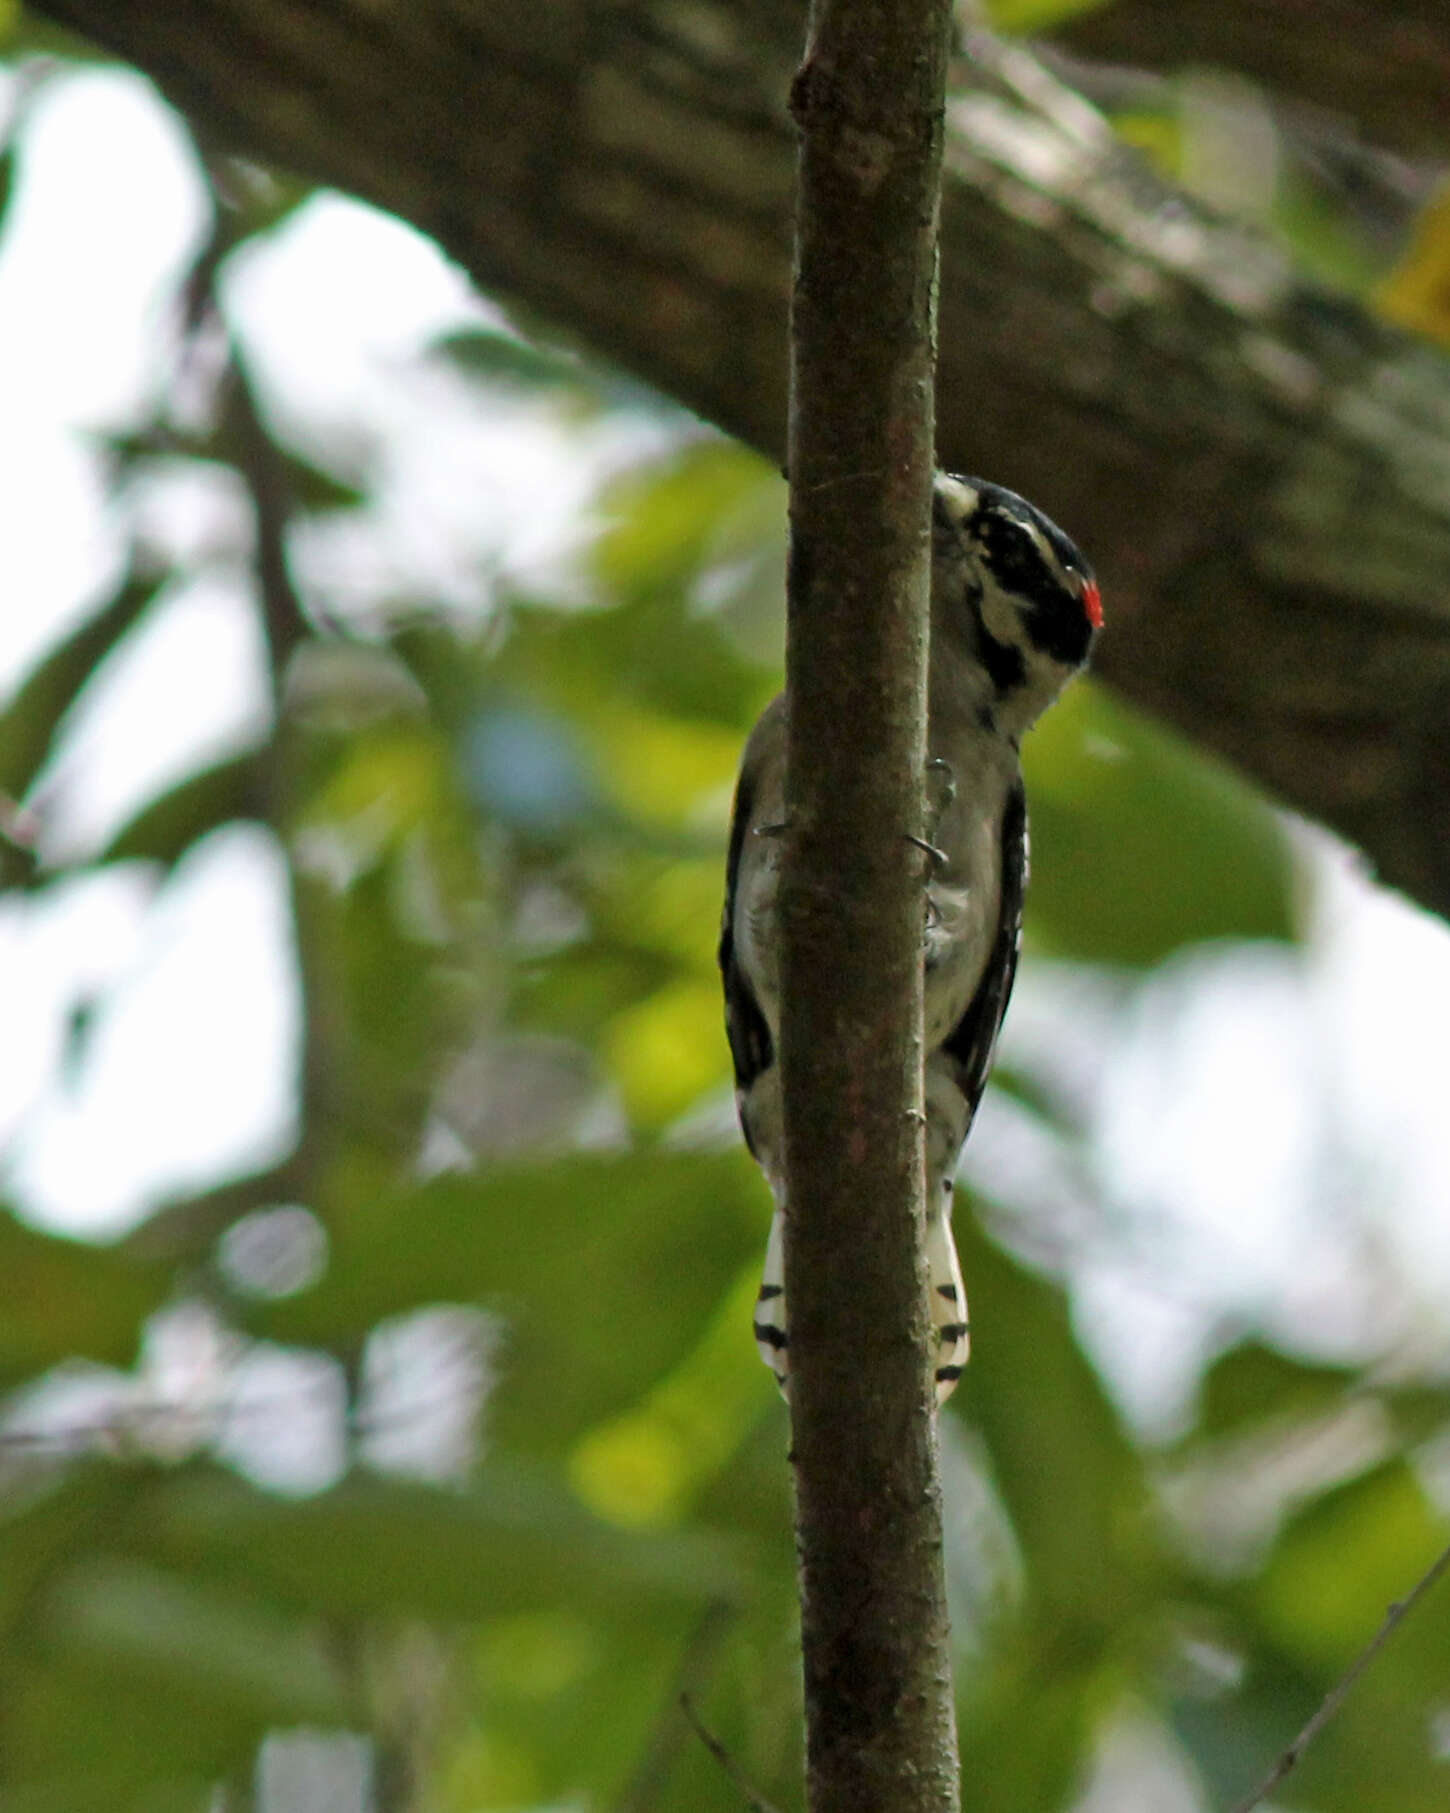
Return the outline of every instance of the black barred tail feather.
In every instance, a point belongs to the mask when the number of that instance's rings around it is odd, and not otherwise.
[[[941,1208],[929,1218],[927,1234],[927,1259],[931,1312],[936,1341],[934,1380],[938,1406],[951,1395],[964,1371],[970,1349],[966,1297],[951,1226],[952,1186],[948,1179]]]
[[[941,1406],[952,1393],[965,1368],[969,1347],[966,1299],[951,1228],[951,1186],[947,1185],[944,1205],[930,1219],[926,1241],[931,1315],[934,1332],[934,1375],[936,1403]],[[783,1265],[783,1215],[778,1209],[773,1216],[761,1285],[755,1306],[753,1330],[762,1361],[771,1369],[783,1394],[789,1397],[789,1341]]]
[[[753,1330],[762,1361],[770,1367],[783,1394],[788,1394],[788,1337],[784,1289],[783,1218],[781,1210],[775,1210],[769,1235],[763,1276],[754,1314]]]

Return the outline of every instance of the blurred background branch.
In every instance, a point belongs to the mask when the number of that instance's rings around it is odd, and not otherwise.
[[[1038,499],[1091,549],[1115,602],[1099,668],[1116,687],[1360,845],[1385,878],[1442,913],[1450,907],[1450,790],[1440,726],[1450,705],[1450,638],[1442,583],[1450,552],[1450,389],[1440,362],[1378,320],[1301,279],[1270,241],[1149,175],[1071,92],[1046,80],[1024,50],[992,54],[984,37],[973,58],[984,74],[952,106],[943,248],[939,444],[944,464],[974,462]],[[791,144],[784,103],[802,12],[721,0],[669,24],[645,1],[604,11],[416,9],[406,34],[385,32],[362,5],[122,3],[52,0],[44,10],[134,61],[234,147],[351,189],[428,230],[486,287],[524,304],[779,461],[784,445]],[[1423,36],[1360,4],[1323,22],[1362,77],[1340,101],[1371,93],[1369,46],[1414,59]],[[1234,43],[1287,45],[1288,27],[1220,37]],[[1158,28],[1177,8],[1146,6],[1135,10]]]
[[[748,1334],[768,1205],[736,1134],[714,966],[729,789],[746,726],[780,684],[788,80],[800,18],[751,0],[686,8],[123,2],[44,12],[0,12],[0,1325],[0,1804],[7,1813],[471,1813],[652,1804],[737,1813],[741,1795],[678,1714],[681,1685],[760,1797],[800,1808],[801,1716],[783,1412]],[[1026,952],[998,1069],[967,1151],[957,1227],[975,1312],[972,1369],[943,1418],[944,1532],[965,1782],[978,1813],[1208,1813],[1263,1774],[1446,1541],[1450,1488],[1450,1130],[1443,1107],[1450,938],[1279,801],[1336,825],[1423,902],[1444,906],[1447,258],[1429,9],[1297,8],[1315,57],[1256,82],[1286,12],[1173,10],[1215,40],[1213,65],[1177,66],[1148,11],[1130,5],[1031,18],[1000,0],[979,59],[951,106],[941,444],[1051,506],[1101,570],[1111,627],[1102,665],[1026,742],[1034,841]],[[1294,1771],[1294,1804],[1315,1813],[1442,1813],[1449,1746],[1442,1621],[1434,1600],[1405,1621]],[[193,134],[119,51],[196,113]],[[1089,31],[1143,34],[1089,63]]]

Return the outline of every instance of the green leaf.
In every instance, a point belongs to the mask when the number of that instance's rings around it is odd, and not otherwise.
[[[501,1377],[488,1413],[498,1441],[524,1452],[560,1454],[585,1430],[633,1404],[688,1353],[763,1238],[768,1202],[745,1156],[654,1152],[615,1157],[570,1157],[550,1163],[493,1167],[474,1176],[443,1176],[401,1195],[351,1205],[346,1217],[328,1217],[334,1252],[328,1275],[314,1291],[258,1311],[259,1326],[283,1341],[332,1345],[353,1342],[379,1319],[422,1303],[471,1301],[496,1307],[509,1324]]]
[[[1401,1440],[1411,1442],[1429,1439],[1450,1423],[1450,1393],[1443,1384],[1385,1378],[1369,1391],[1362,1370],[1294,1357],[1257,1341],[1245,1341],[1215,1359],[1204,1378],[1200,1414],[1188,1440],[1239,1433],[1247,1426],[1269,1420],[1315,1419],[1356,1402],[1380,1404],[1391,1417]]]
[[[1260,1647],[1243,1686],[1237,1692],[1176,1701],[1171,1710],[1172,1728],[1200,1773],[1214,1807],[1236,1805],[1263,1776],[1300,1727],[1316,1698],[1315,1684],[1279,1657],[1269,1662]]]
[[[164,1483],[147,1495],[144,1526],[138,1518],[130,1535],[159,1561],[195,1577],[246,1583],[282,1607],[318,1615],[413,1615],[452,1624],[564,1603],[590,1616],[661,1606],[690,1606],[709,1596],[736,1597],[747,1583],[739,1561],[721,1540],[676,1532],[645,1536],[613,1527],[585,1510],[553,1477],[494,1454],[465,1491],[357,1475],[311,1500],[285,1502],[218,1471],[197,1471]]]
[[[1286,1526],[1260,1579],[1243,1594],[1244,1608],[1261,1626],[1243,1696],[1251,1708],[1266,1696],[1287,1701],[1279,1730],[1239,1793],[1272,1762],[1380,1629],[1390,1605],[1404,1600],[1450,1535],[1409,1465],[1395,1460],[1321,1497]],[[1321,1813],[1436,1813],[1445,1805],[1445,1767],[1438,1740],[1450,1654],[1444,1581],[1396,1627],[1302,1759],[1293,1776],[1293,1802]]]
[[[951,1404],[984,1434],[998,1487],[1026,1557],[1030,1599],[1079,1645],[1107,1643],[1170,1572],[1154,1532],[1143,1465],[1072,1332],[1062,1291],[1026,1270],[983,1236],[959,1209],[955,1225],[972,1322],[972,1362]]]
[[[243,157],[227,157],[212,151],[208,161],[224,213],[223,227],[226,243],[233,248],[245,239],[260,239],[276,230],[313,200],[317,192],[312,185],[273,166],[260,166]]]
[[[7,1210],[0,1209],[0,1354],[0,1386],[12,1386],[74,1355],[123,1366],[134,1358],[141,1322],[167,1299],[172,1285],[168,1268],[140,1263],[127,1253],[42,1233],[25,1225]]]
[[[1282,1649],[1308,1669],[1340,1669],[1374,1633],[1390,1604],[1403,1597],[1444,1544],[1450,1531],[1432,1509],[1411,1467],[1396,1459],[1317,1499],[1287,1525],[1253,1594],[1257,1608]],[[1425,1608],[1422,1623],[1408,1622],[1397,1638],[1397,1647],[1411,1647],[1428,1636],[1437,1653],[1444,1653],[1444,1598],[1438,1616],[1434,1605]]]
[[[443,335],[433,343],[432,351],[465,376],[497,388],[531,395],[561,390],[582,392],[591,387],[591,369],[561,352],[540,346],[501,330],[471,328]]]
[[[293,502],[305,512],[319,513],[360,508],[368,502],[368,493],[296,452],[278,450],[283,462]]]
[[[148,1684],[32,1651],[16,1664],[0,1659],[0,1689],[6,1705],[6,1779],[3,1803],[7,1813],[206,1813],[218,1777],[248,1773],[255,1745],[265,1732],[257,1723],[171,1695],[158,1695]]]
[[[111,843],[96,860],[98,864],[137,860],[155,861],[171,867],[201,836],[231,820],[260,816],[264,804],[267,757],[249,753],[198,772],[147,805],[119,830]]]
[[[603,1807],[630,1803],[623,1790],[663,1719],[672,1717],[673,1673],[696,1613],[599,1622],[555,1606],[546,1611],[493,1622],[482,1630],[475,1653],[480,1737],[471,1760],[475,1778],[468,1805],[585,1805]],[[698,1806],[695,1800],[675,1802],[673,1795],[659,1804]]]
[[[1246,1424],[1271,1418],[1318,1416],[1342,1404],[1357,1375],[1352,1369],[1297,1359],[1258,1341],[1245,1341],[1217,1358],[1206,1373],[1194,1436],[1218,1436],[1238,1431]]]
[[[67,1813],[176,1806],[197,1813],[203,1784],[245,1766],[268,1726],[304,1720],[336,1723],[353,1712],[332,1658],[322,1649],[317,1625],[256,1591],[254,1584],[203,1578],[193,1569],[176,1570],[156,1556],[153,1506],[177,1486],[179,1476],[166,1468],[90,1463],[17,1491],[13,1474],[0,1527],[0,1694],[6,1709],[4,1806]]]
[[[628,411],[679,431],[697,424],[681,406],[626,372],[558,341],[556,326],[543,320],[530,321],[530,312],[515,300],[510,310],[519,330],[470,328],[443,335],[433,343],[432,352],[450,364],[465,378],[516,397],[561,403],[580,420],[602,410]]]
[[[645,589],[618,606],[564,616],[552,610],[516,608],[510,615],[508,640],[491,669],[491,682],[569,718],[576,736],[590,737],[596,723],[612,729],[622,711],[635,711],[661,722],[700,729],[724,725],[743,743],[748,719],[770,695],[758,667],[741,659],[732,649],[719,624],[704,614],[691,612],[682,581]]]
[[[1184,945],[1209,938],[1288,939],[1293,935],[1291,862],[1285,838],[1271,810],[1245,783],[1165,729],[1135,715],[1092,683],[1078,682],[1045,717],[1023,746],[1032,839],[1032,873],[1028,897],[1029,936],[1052,953],[1093,961],[1148,967]]]
[[[1098,1674],[1064,1653],[1059,1633],[1039,1624],[1032,1624],[997,1644],[988,1666],[969,1675],[960,1699],[959,1732],[964,1804],[975,1813],[1054,1813],[1070,1803],[1070,1790],[1083,1776],[1105,1694]]]
[[[737,1455],[756,1425],[775,1421],[778,1404],[774,1386],[748,1338],[758,1286],[758,1267],[750,1262],[684,1359],[628,1411],[587,1431],[575,1447],[568,1466],[571,1483],[587,1504],[615,1522],[646,1527],[677,1523],[690,1504],[708,1502],[713,1521],[722,1505],[722,1476],[733,1472]],[[779,1531],[789,1523],[788,1506],[779,1504]],[[766,1471],[781,1474],[778,1451]]]
[[[308,1010],[315,1024],[325,1021],[337,1065],[331,1098],[337,1118],[334,1131],[345,1136],[359,1154],[367,1147],[396,1161],[404,1151],[415,1149],[430,1103],[434,1071],[446,1038],[448,1007],[422,941],[407,934],[396,911],[397,865],[391,860],[366,869],[341,897],[312,877],[294,893],[302,940],[309,956],[303,972],[309,988]]]
[[[19,0],[0,0],[0,46],[11,61],[24,57],[35,59],[54,59],[65,65],[92,66],[103,63],[114,67],[114,58],[77,33],[43,18],[36,11],[24,9]]]
[[[158,1694],[178,1694],[186,1701],[211,1701],[234,1709],[263,1727],[271,1723],[309,1721],[336,1722],[347,1716],[347,1699],[338,1673],[313,1630],[244,1593],[220,1593],[169,1571],[120,1558],[92,1554],[66,1571],[44,1596],[36,1615],[46,1645],[105,1674],[150,1684]]]
[[[713,435],[689,441],[668,457],[630,472],[608,487],[600,503],[609,525],[594,546],[590,566],[605,593],[623,605],[657,592],[685,593],[712,564],[736,560],[755,552],[767,524],[784,522],[786,497],[780,476],[765,461],[738,443]]]
[[[563,1604],[486,1624],[476,1649],[480,1739],[472,1750],[473,1792],[460,1798],[463,1805],[572,1804],[689,1808],[691,1813],[739,1813],[741,1792],[685,1719],[678,1702],[684,1691],[755,1789],[783,1811],[800,1807],[802,1739],[793,1552],[787,1540],[780,1577],[742,1606],[708,1599],[688,1611],[600,1619]],[[773,1465],[784,1473],[783,1456],[777,1443]]]
[[[35,1597],[71,1556],[92,1545],[122,1521],[135,1492],[136,1476],[126,1469],[96,1464],[76,1467],[22,1492],[11,1490],[0,1504],[0,1657],[26,1631]]]
[[[1004,34],[1027,35],[1046,33],[1070,18],[1098,9],[1106,4],[1108,0],[987,0],[986,14],[993,29]]]
[[[152,603],[161,588],[160,580],[128,578],[113,598],[51,651],[32,671],[0,715],[0,788],[18,800],[25,794],[51,751],[60,722],[105,658]]]

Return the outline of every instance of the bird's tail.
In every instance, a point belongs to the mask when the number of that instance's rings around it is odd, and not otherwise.
[[[773,1216],[766,1252],[762,1282],[754,1310],[753,1329],[760,1357],[772,1371],[783,1394],[788,1395],[788,1334],[784,1285],[783,1240],[783,1213],[778,1207]]]
[[[969,1329],[966,1297],[952,1230],[953,1184],[950,1175],[944,1181],[936,1211],[929,1207],[926,1245],[931,1313],[937,1346],[934,1374],[937,1404],[942,1404],[949,1397],[963,1373],[969,1354]]]
[[[927,1251],[930,1305],[936,1345],[934,1373],[937,1404],[944,1403],[963,1373],[970,1349],[965,1294],[951,1227],[952,1183],[947,1178],[937,1209],[928,1216]],[[783,1394],[789,1395],[789,1340],[783,1257],[783,1213],[778,1207],[772,1219],[761,1285],[754,1310],[753,1331],[762,1360],[772,1371]]]

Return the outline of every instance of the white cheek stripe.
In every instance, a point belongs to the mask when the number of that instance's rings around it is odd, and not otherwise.
[[[975,512],[981,496],[976,489],[949,475],[939,473],[935,486],[937,495],[956,506],[959,524]]]
[[[982,620],[988,632],[996,642],[1031,653],[1020,614],[1016,608],[996,586],[988,582],[984,587],[980,607]]]

